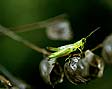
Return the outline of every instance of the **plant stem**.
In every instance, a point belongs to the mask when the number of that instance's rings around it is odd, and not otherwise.
[[[36,45],[32,43],[27,40],[23,39],[22,37],[18,35],[14,32],[10,30],[9,29],[4,27],[0,25],[0,32],[9,37],[13,39],[14,40],[15,40],[29,47],[30,48],[31,48],[36,51],[46,55],[49,55],[50,53],[44,49],[39,47]]]
[[[33,23],[29,24],[27,24],[15,27],[12,27],[8,28],[16,32],[24,32],[29,31],[34,29],[35,30],[36,29],[45,28],[50,25],[53,24],[55,24],[53,23],[61,20],[62,20],[66,19],[64,18],[68,16],[66,14],[62,14],[57,16],[56,16],[43,21]]]

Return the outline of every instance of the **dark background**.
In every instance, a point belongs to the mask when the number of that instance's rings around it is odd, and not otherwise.
[[[44,29],[36,29],[31,31],[20,33],[19,34],[19,35],[41,47],[45,48],[47,46],[59,46],[74,42],[88,35],[91,31],[100,26],[102,28],[99,30],[87,40],[86,49],[90,49],[94,47],[98,44],[102,42],[106,36],[108,36],[112,31],[112,1],[110,0],[0,0],[0,22],[3,26],[8,27],[13,27],[36,22],[40,21],[65,13],[69,16],[69,20],[71,24],[73,32],[74,32],[74,39],[70,41],[57,41],[49,40],[47,37]],[[42,59],[43,59],[43,55],[29,48],[28,48],[22,44],[15,41],[5,36],[1,35],[0,38],[0,64],[4,65],[13,75],[22,79],[37,89],[48,89],[53,88],[50,86],[45,84],[41,78],[39,72],[39,64]],[[77,85],[73,85],[66,80],[66,78],[65,78],[63,83],[56,86],[55,89],[107,89],[112,89],[112,83],[111,85],[112,79],[112,66],[106,65],[103,77],[92,81],[87,84]]]

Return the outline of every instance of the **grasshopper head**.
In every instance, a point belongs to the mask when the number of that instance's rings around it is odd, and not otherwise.
[[[84,46],[86,42],[86,38],[82,38],[81,41],[81,42],[80,46],[83,51]]]
[[[86,38],[83,38],[81,39],[83,46],[86,42]]]

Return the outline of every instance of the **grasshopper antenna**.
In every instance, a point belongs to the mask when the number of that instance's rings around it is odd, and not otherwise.
[[[97,27],[96,29],[91,32],[87,37],[86,35],[86,39],[92,35],[94,33],[102,27]]]

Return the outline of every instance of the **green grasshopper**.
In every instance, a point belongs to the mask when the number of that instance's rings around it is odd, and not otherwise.
[[[93,33],[99,29],[101,28],[99,27],[97,28],[90,33],[89,35],[84,38],[83,38],[80,40],[72,44],[70,44],[63,46],[55,48],[53,47],[48,47],[49,50],[54,51],[56,52],[50,54],[48,57],[49,59],[62,57],[65,56],[69,55],[71,53],[76,51],[77,49],[82,53],[83,48],[84,50],[84,44],[86,43],[86,39],[92,35]]]

